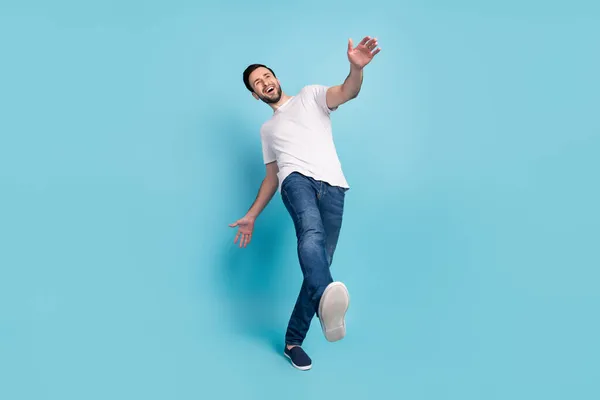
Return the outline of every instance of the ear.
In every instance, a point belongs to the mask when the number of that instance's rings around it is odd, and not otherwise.
[[[257,100],[259,100],[259,99],[258,95],[254,92],[252,92],[252,96]]]

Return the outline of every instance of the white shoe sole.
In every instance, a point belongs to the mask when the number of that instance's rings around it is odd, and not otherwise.
[[[350,300],[348,291],[345,285],[340,282],[333,282],[327,286],[321,298],[319,305],[319,319],[325,338],[330,342],[335,342],[345,338],[346,332],[345,315],[348,309]]]
[[[305,371],[311,369],[312,365],[312,364],[308,366],[302,367],[298,366],[295,364],[293,362],[291,358],[288,354],[284,353],[284,356],[288,358],[290,361],[293,367],[300,370]]]

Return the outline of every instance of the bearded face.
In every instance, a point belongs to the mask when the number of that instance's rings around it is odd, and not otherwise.
[[[257,69],[250,75],[250,82],[254,90],[255,97],[268,104],[277,103],[281,98],[282,90],[278,80],[274,76],[268,69],[262,67]]]
[[[276,82],[270,85],[265,88],[263,92],[259,94],[259,98],[264,102],[268,104],[277,103],[281,98],[282,90],[279,84]]]

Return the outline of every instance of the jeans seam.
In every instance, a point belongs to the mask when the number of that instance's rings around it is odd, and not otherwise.
[[[302,217],[299,216],[299,214],[296,209],[292,202],[291,202],[288,194],[286,190],[282,188],[282,194],[284,195],[294,214],[294,218],[298,223],[301,222],[302,218]]]

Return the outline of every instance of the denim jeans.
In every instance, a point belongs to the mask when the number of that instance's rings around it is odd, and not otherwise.
[[[286,344],[295,345],[302,345],[310,326],[312,319],[317,312],[320,299],[323,292],[327,285],[333,281],[330,268],[340,232],[342,221],[346,188],[332,186],[327,183],[294,172],[286,177],[281,186],[281,196],[294,224],[297,240],[297,250],[299,261],[303,276],[303,282],[287,327],[285,338]]]

